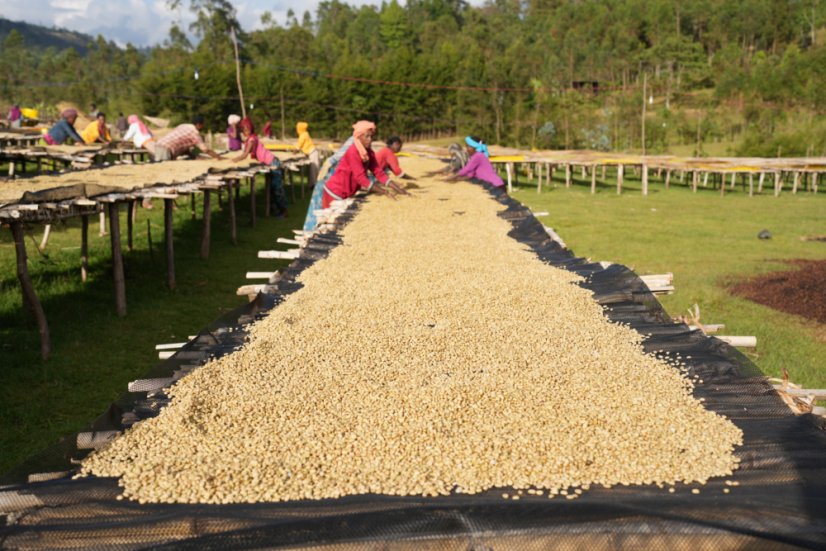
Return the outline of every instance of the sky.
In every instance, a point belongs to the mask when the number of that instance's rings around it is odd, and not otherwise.
[[[193,16],[188,12],[189,0],[181,0],[182,8],[174,11],[169,9],[166,0],[0,0],[0,17],[16,21],[23,21],[50,27],[55,26],[85,33],[94,36],[99,34],[123,46],[129,42],[138,47],[150,46],[161,42],[167,37],[171,23],[178,22],[185,30]],[[292,9],[300,20],[305,10],[310,10],[313,14],[320,0],[236,0],[234,2],[242,28],[249,30],[261,28],[261,15],[268,10],[277,22],[283,24],[288,10]],[[350,5],[381,4],[381,0],[346,0]]]

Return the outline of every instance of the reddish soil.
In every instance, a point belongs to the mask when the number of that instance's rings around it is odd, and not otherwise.
[[[786,263],[798,267],[795,270],[765,274],[734,285],[730,289],[736,295],[787,313],[798,315],[822,323],[826,323],[826,260],[815,261],[807,260],[791,260]]]

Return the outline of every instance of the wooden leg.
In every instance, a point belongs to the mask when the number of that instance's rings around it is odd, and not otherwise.
[[[648,196],[648,178],[649,174],[647,165],[641,165],[641,176],[642,196]]]
[[[665,189],[669,189],[671,175],[671,171],[670,169],[666,171],[665,182]]]
[[[255,182],[254,178],[249,178],[250,190],[250,201],[251,217],[250,221],[253,228],[256,226],[256,197]]]
[[[624,165],[619,164],[617,170],[617,195],[621,194],[624,176]]]
[[[703,175],[703,187],[706,188],[708,183],[708,178],[709,174],[708,172],[704,172]]]
[[[237,245],[237,229],[236,208],[236,204],[233,189],[236,182],[230,179],[229,184],[228,203],[229,213],[230,231],[231,241],[233,245]]]
[[[721,179],[720,188],[720,196],[724,196],[725,192],[726,180],[726,174],[724,173],[720,173],[720,181]]]
[[[752,173],[749,173],[748,178],[749,192],[749,196],[752,197],[753,195],[754,182]]]
[[[81,278],[82,282],[86,282],[88,277],[88,239],[89,215],[82,215],[81,220]]]
[[[795,172],[793,178],[793,182],[792,193],[796,195],[799,185],[801,172]]]
[[[507,179],[507,186],[508,194],[512,194],[512,175],[513,167],[512,163],[506,163]]]
[[[264,199],[265,203],[264,210],[264,217],[271,217],[271,207],[272,195],[271,186],[273,175],[271,171],[264,174],[264,184],[265,182]]]
[[[40,336],[41,346],[41,358],[44,360],[48,359],[50,352],[50,339],[48,326],[44,311],[34,289],[27,267],[27,256],[25,247],[24,234],[23,230],[19,222],[11,222],[10,227],[15,245],[17,265],[17,275],[21,285],[24,304],[29,305],[35,316]]]
[[[779,171],[775,173],[774,189],[774,193],[775,197],[779,196],[782,189],[782,178],[781,180],[782,173]]]
[[[765,172],[761,172],[759,173],[758,184],[758,193],[762,193],[765,176]]]
[[[591,194],[595,194],[596,192],[596,166],[592,166],[591,177]]]
[[[105,236],[106,234],[106,216],[104,211],[99,212],[99,235],[101,236]]]
[[[732,172],[731,176],[730,189],[734,190],[736,183],[737,172]]]
[[[130,201],[126,204],[128,205],[127,226],[127,246],[129,253],[133,252],[133,240],[134,220],[133,213],[135,209],[136,205],[136,201]]]
[[[209,257],[211,230],[211,204],[210,206],[211,199],[210,194],[212,190],[206,189],[203,192],[203,222],[201,246],[201,258],[206,259]]]
[[[699,175],[697,171],[693,171],[692,176],[692,191],[696,194],[699,176]]]
[[[572,173],[571,166],[570,164],[566,164],[565,167],[565,176],[566,188],[570,188],[571,186]]]
[[[816,194],[818,190],[818,179],[819,173],[813,171],[812,176],[812,192]]]
[[[126,315],[127,311],[126,303],[125,282],[119,227],[119,207],[116,202],[108,203],[110,230],[110,240],[112,252],[114,282],[115,286],[116,311],[117,315],[122,317]]]
[[[173,226],[173,215],[174,201],[171,199],[164,199],[164,218],[165,240],[166,256],[167,278],[167,282],[169,290],[174,290],[176,286],[174,259]],[[232,196],[230,192],[230,201]]]

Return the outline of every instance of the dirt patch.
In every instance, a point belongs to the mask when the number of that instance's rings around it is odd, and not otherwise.
[[[765,274],[731,286],[731,291],[736,295],[787,313],[798,315],[822,323],[826,323],[826,260],[791,260],[786,262],[797,268],[793,270]]]

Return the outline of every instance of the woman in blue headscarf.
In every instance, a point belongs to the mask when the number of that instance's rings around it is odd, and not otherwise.
[[[489,160],[489,152],[487,146],[480,138],[469,136],[465,138],[466,147],[469,158],[467,164],[454,176],[448,179],[448,181],[454,181],[461,178],[480,180],[488,183],[497,188],[504,186],[504,182],[498,175]]]

